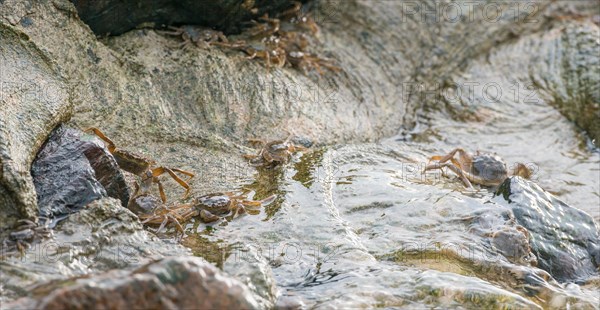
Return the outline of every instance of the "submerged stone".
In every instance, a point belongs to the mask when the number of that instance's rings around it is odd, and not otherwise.
[[[566,204],[534,183],[519,177],[510,177],[497,190],[496,195],[501,195],[510,205],[518,223],[529,231],[531,248],[538,261],[538,267],[548,272],[556,279],[561,282],[579,282],[598,274],[598,267],[600,263],[600,235],[598,226],[590,215],[585,212]]]
[[[32,166],[32,174],[37,192],[39,215],[48,219],[57,218],[75,212],[95,200],[109,196],[120,199],[122,203],[126,204],[128,200],[128,192],[124,178],[114,158],[97,138],[86,138],[81,131],[61,126],[54,130],[47,142],[43,145]]]
[[[20,299],[11,304],[3,305],[8,309],[34,308],[39,309],[92,309],[96,308],[109,309],[258,309],[257,302],[247,286],[221,272],[215,267],[200,258],[190,257],[186,258],[168,258],[142,266],[133,271],[115,270],[88,278],[77,278],[51,283],[34,291],[34,297]],[[44,293],[51,290],[50,295]]]

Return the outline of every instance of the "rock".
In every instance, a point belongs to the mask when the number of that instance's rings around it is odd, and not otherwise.
[[[130,30],[142,24],[147,24],[159,26],[173,24],[194,24],[212,27],[228,32],[240,32],[240,23],[262,15],[267,12],[272,13],[291,7],[293,0],[263,0],[241,1],[234,0],[200,1],[186,0],[182,1],[172,0],[137,1],[138,0],[117,1],[108,0],[100,1],[71,0],[74,4],[82,20],[98,35],[118,35]]]
[[[36,289],[31,297],[19,300],[13,303],[4,305],[4,309],[34,308],[39,309],[90,309],[94,308],[113,309],[249,309],[257,309],[258,305],[249,289],[238,281],[227,276],[202,259],[193,257],[183,258],[165,258],[165,259],[145,265],[132,271],[116,270],[86,278],[78,278],[70,279],[37,289],[43,293],[36,296]]]
[[[600,28],[592,22],[578,22],[570,21],[554,29],[543,36],[538,53],[533,54],[530,64],[533,82],[539,89],[540,93],[567,118],[586,131],[593,140],[596,146],[600,146],[600,57],[598,52],[600,48],[600,41],[598,35]]]
[[[43,145],[32,166],[32,174],[37,193],[39,213],[41,217],[50,218],[60,217],[77,211],[91,202],[107,196],[120,199],[125,207],[129,199],[128,189],[123,175],[115,159],[108,151],[101,140],[92,136],[84,136],[82,131],[61,126],[52,132],[47,142]]]
[[[46,139],[49,132],[59,123],[66,120],[70,117],[72,106],[64,79],[57,70],[55,62],[22,32],[6,24],[0,18],[0,240],[4,237],[18,218],[35,218],[37,215],[35,187],[30,172],[31,164],[39,148]]]
[[[556,279],[561,282],[580,282],[592,276],[597,275],[598,261],[598,247],[600,243],[600,235],[598,226],[588,214],[563,202],[534,183],[519,177],[510,177],[497,190],[496,195],[501,195],[509,204],[519,225],[524,226],[530,233],[530,246],[538,261],[538,267],[548,272]]]
[[[145,230],[137,217],[114,198],[103,198],[91,203],[85,208],[57,224],[53,231],[53,237],[34,244],[20,257],[11,256],[3,257],[0,252],[0,286],[2,290],[0,301],[3,307],[7,301],[26,296],[30,290],[25,288],[55,280],[64,280],[72,277],[107,271],[117,268],[131,268],[138,267],[151,261],[161,259],[167,256],[190,256],[189,250],[174,242],[164,242],[151,233]]]

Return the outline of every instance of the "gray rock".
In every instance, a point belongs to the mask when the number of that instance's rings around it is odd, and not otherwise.
[[[37,218],[35,187],[30,172],[32,162],[37,152],[49,133],[56,125],[69,117],[72,107],[65,82],[57,70],[56,65],[47,54],[39,49],[25,33],[5,24],[0,19],[0,237],[4,236],[17,218]]]
[[[560,282],[581,282],[594,275],[598,275],[598,246],[600,242],[600,235],[598,226],[590,215],[566,204],[534,183],[519,177],[510,177],[498,189],[496,194],[501,195],[510,205],[518,223],[529,231],[531,248],[537,259],[539,268],[547,271]]]
[[[137,216],[122,206],[120,202],[113,198],[104,198],[91,203],[85,208],[59,223],[53,231],[53,237],[34,244],[21,257],[11,256],[2,257],[4,253],[0,253],[0,285],[3,289],[0,301],[3,306],[7,300],[11,300],[29,295],[30,290],[24,288],[56,280],[62,280],[91,273],[108,271],[117,268],[132,268],[168,256],[190,256],[190,251],[175,242],[164,242],[151,233],[145,231]]]
[[[116,270],[102,274],[89,277],[80,277],[57,282],[42,286],[33,291],[33,297],[18,300],[12,303],[3,305],[3,309],[21,309],[25,308],[48,309],[157,309],[255,309],[259,306],[248,288],[240,282],[225,275],[215,267],[200,258],[189,257],[187,258],[168,258],[142,266],[132,271]]]
[[[543,36],[540,44],[540,52],[536,53],[537,57],[533,57],[530,66],[531,77],[535,86],[539,88],[540,93],[565,116],[587,132],[594,141],[596,146],[600,146],[600,42],[598,34],[600,30],[598,26],[590,21],[586,22],[568,21]]]
[[[75,212],[92,201],[105,197],[112,197],[120,200],[123,206],[127,206],[129,199],[129,191],[124,176],[115,159],[109,152],[102,141],[94,136],[84,134],[81,130],[60,126],[54,130],[37,155],[33,163],[31,171],[36,189],[38,201],[39,215],[46,218],[51,218]]]

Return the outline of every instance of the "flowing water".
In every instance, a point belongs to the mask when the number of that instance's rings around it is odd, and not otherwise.
[[[430,111],[414,131],[373,144],[335,146],[311,151],[279,170],[260,170],[246,188],[254,190],[258,199],[277,193],[278,199],[259,213],[226,223],[212,226],[189,224],[192,234],[183,241],[198,255],[213,261],[230,273],[250,280],[265,297],[276,288],[286,300],[312,307],[362,307],[421,306],[514,307],[523,308],[576,306],[593,308],[598,306],[598,279],[578,284],[562,284],[549,280],[532,286],[528,281],[531,275],[539,274],[539,269],[511,261],[501,254],[489,237],[491,232],[506,228],[505,214],[511,209],[501,196],[494,197],[492,190],[475,186],[474,190],[467,190],[456,177],[445,178],[438,172],[420,173],[430,156],[444,154],[457,147],[473,152],[479,150],[498,153],[510,165],[521,161],[534,169],[533,180],[572,206],[582,209],[599,221],[599,173],[600,156],[574,126],[541,100],[537,102],[487,103],[472,107],[459,106],[463,113],[454,114]],[[276,285],[264,278],[272,272]]]

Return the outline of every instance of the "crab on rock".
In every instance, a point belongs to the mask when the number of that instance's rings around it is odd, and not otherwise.
[[[479,151],[474,155],[469,154],[459,147],[444,156],[432,156],[429,161],[438,161],[432,164],[428,164],[425,168],[423,173],[429,170],[448,168],[458,175],[466,187],[471,188],[473,183],[485,186],[499,186],[508,176],[517,175],[526,178],[530,178],[532,171],[522,163],[518,163],[514,171],[509,171],[504,161],[499,157],[495,155],[487,153],[480,153]],[[458,160],[454,157],[458,153]]]
[[[195,175],[193,173],[180,169],[161,166],[156,167],[156,162],[142,155],[117,148],[112,140],[109,138],[97,128],[92,127],[85,130],[85,132],[92,132],[101,139],[106,142],[109,151],[115,158],[120,168],[141,178],[140,183],[135,185],[140,187],[142,193],[149,192],[151,185],[157,183],[159,190],[161,199],[165,204],[166,200],[166,196],[161,181],[157,178],[162,174],[167,173],[180,185],[186,189],[184,196],[185,199],[189,194],[190,190],[188,183]],[[174,172],[180,173],[189,177],[186,181],[182,179]]]

